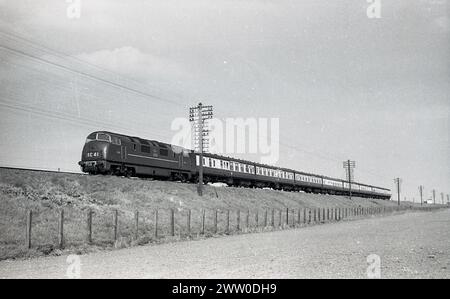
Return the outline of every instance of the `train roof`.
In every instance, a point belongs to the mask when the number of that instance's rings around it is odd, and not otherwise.
[[[287,168],[270,165],[245,160],[232,157],[209,153],[204,153],[204,156],[211,157],[219,159],[226,159],[241,163],[250,163],[255,165],[259,167],[263,167],[280,170],[294,173],[299,174],[318,177],[318,178],[322,178],[341,182],[347,182],[347,180],[340,179],[322,175],[299,171]],[[352,182],[352,184],[357,184],[363,186],[376,188],[388,191],[392,191],[391,190],[386,188],[370,185],[357,182]]]
[[[154,140],[149,140],[134,136],[130,136],[113,132],[107,131],[96,131],[91,133],[91,134],[96,133],[103,133],[117,136],[122,138],[126,138],[130,141],[136,143],[144,145],[153,146],[163,148],[168,148],[166,149],[172,148],[172,145]],[[190,151],[191,150],[185,149],[186,150]]]

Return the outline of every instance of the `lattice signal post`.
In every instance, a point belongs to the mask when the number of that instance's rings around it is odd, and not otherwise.
[[[419,186],[419,190],[421,205],[423,204],[423,191],[424,187],[421,185]]]
[[[353,198],[352,197],[352,193],[351,184],[353,180],[354,182],[354,169],[356,165],[355,161],[348,160],[343,162],[343,166],[346,172],[346,180],[348,181],[349,185],[349,199]]]
[[[400,191],[401,193],[400,187],[402,180],[401,178],[395,178],[394,181],[396,185],[398,198],[398,204],[400,207]]]
[[[208,152],[209,146],[209,137],[208,139],[209,132],[207,119],[208,120],[213,118],[213,106],[204,106],[201,102],[195,107],[191,107],[189,114],[189,121],[193,123],[193,132],[194,150],[200,154],[199,169],[198,193],[201,197],[203,193],[203,155],[205,148]]]

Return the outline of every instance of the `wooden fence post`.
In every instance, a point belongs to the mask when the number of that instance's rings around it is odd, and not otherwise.
[[[91,244],[92,242],[92,210],[90,209],[88,209],[87,214],[87,223],[86,221],[87,229],[87,233],[86,240],[88,244]]]
[[[175,221],[174,217],[175,219],[174,209],[171,209],[170,220],[170,226],[171,236],[175,236]]]
[[[259,210],[256,210],[255,217],[255,227],[258,228],[259,224]]]
[[[64,246],[64,209],[62,209],[60,210],[59,219],[59,226],[58,224],[59,230],[59,244],[58,244],[60,249],[62,249]]]
[[[297,221],[297,225],[300,225],[301,221],[301,208],[298,209]]]
[[[158,238],[158,209],[156,209],[155,212],[155,217],[154,215],[155,219],[154,219],[155,221],[154,236],[156,238]]]
[[[289,208],[286,208],[286,226],[289,226]]]
[[[230,212],[231,211],[227,210],[226,225],[226,232],[229,233],[230,231]]]
[[[278,210],[279,214],[279,226],[281,229],[282,225],[282,214],[281,210]]]
[[[114,241],[117,241],[118,237],[118,211],[116,208],[114,211],[114,220],[113,218],[114,224]]]
[[[237,210],[237,226],[236,224],[237,231],[240,231],[240,210]]]
[[[32,211],[30,210],[27,211],[26,230],[26,246],[29,250],[30,249],[32,245],[32,240],[31,242],[32,236]]]
[[[272,227],[275,227],[275,219],[274,221],[275,217],[275,211],[276,210],[272,209],[271,220]]]
[[[316,216],[317,210],[318,209],[314,208],[314,223],[316,223],[317,219],[316,221]]]
[[[250,212],[248,208],[246,216],[246,231],[250,230],[249,229],[249,222]]]
[[[139,212],[137,209],[135,212],[135,239],[136,241],[139,237]]]
[[[218,211],[216,210],[214,210],[214,233],[217,234],[218,230]]]
[[[319,207],[318,212],[318,221],[320,224],[321,220],[321,210]]]
[[[328,212],[330,212],[328,207],[327,209],[327,213],[326,220],[329,221],[330,219],[330,213]]]
[[[201,234],[203,235],[205,232],[205,209],[202,210],[201,223]]]
[[[308,215],[309,213],[308,220],[308,224],[312,223],[311,222],[311,215],[312,217],[311,213],[312,215],[311,209],[308,209]]]
[[[268,212],[266,208],[264,218],[264,227],[267,227],[268,221]]]
[[[191,211],[189,208],[187,215],[187,233],[189,237],[191,234]]]

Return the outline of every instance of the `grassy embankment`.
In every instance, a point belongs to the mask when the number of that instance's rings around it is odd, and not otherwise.
[[[5,169],[0,169],[0,259],[35,256],[68,252],[82,253],[96,250],[130,246],[155,242],[175,241],[190,238],[223,235],[226,227],[226,211],[230,209],[230,233],[237,233],[236,211],[241,210],[241,228],[245,226],[247,210],[250,212],[249,223],[251,228],[247,231],[261,231],[267,229],[263,227],[265,210],[269,210],[269,218],[272,209],[283,211],[282,218],[284,224],[286,208],[298,210],[300,208],[341,208],[395,206],[396,202],[357,198],[350,200],[344,197],[255,189],[205,186],[204,197],[196,196],[196,186],[192,184],[101,176],[93,176]],[[25,248],[26,213],[30,208],[33,212],[32,249]],[[58,249],[58,219],[60,209],[64,209],[65,215],[64,229],[65,237],[65,246],[63,250]],[[91,208],[94,212],[92,221],[93,245],[86,245],[86,211]],[[116,208],[119,212],[119,242],[113,243],[113,212]],[[169,221],[170,209],[175,209],[175,237],[169,236]],[[154,210],[159,208],[159,238],[154,237]],[[139,210],[139,239],[134,239],[134,213]],[[201,212],[206,209],[206,231],[204,236],[199,235],[201,223]],[[218,209],[218,233],[212,233],[213,209]],[[191,210],[191,236],[186,235],[187,210]],[[259,216],[259,227],[255,228],[255,218],[257,212]],[[278,228],[279,219],[277,211],[275,221]]]

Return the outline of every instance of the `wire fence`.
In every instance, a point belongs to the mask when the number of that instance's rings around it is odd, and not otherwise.
[[[314,208],[237,210],[215,209],[196,210],[192,209],[165,209],[126,211],[114,209],[108,210],[100,210],[91,208],[81,209],[62,209],[57,211],[49,208],[26,210],[23,219],[12,224],[17,229],[10,229],[11,233],[2,235],[0,242],[4,244],[23,244],[27,249],[38,248],[63,248],[84,245],[93,245],[123,247],[160,241],[166,239],[187,239],[204,236],[223,235],[294,228],[300,227],[397,213],[405,211],[430,211],[444,208],[440,206],[419,207],[413,206],[379,207],[317,208]]]

